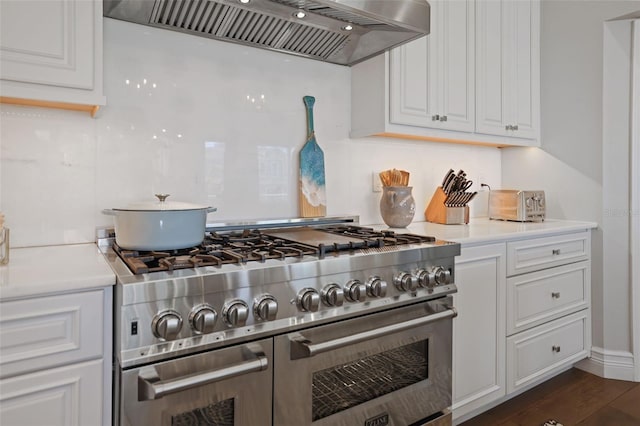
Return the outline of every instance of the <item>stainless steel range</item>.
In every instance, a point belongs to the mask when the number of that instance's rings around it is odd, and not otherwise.
[[[380,231],[358,226],[356,217],[242,224],[226,224],[208,228],[203,244],[189,249],[163,252],[136,252],[118,248],[108,231],[97,241],[117,276],[114,316],[115,320],[114,419],[118,425],[357,425],[372,426],[395,425],[450,424],[452,319],[456,315],[451,296],[455,291],[454,257],[460,253],[460,245],[417,235]]]

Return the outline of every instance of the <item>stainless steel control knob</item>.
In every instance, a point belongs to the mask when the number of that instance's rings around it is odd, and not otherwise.
[[[178,312],[171,310],[165,310],[160,312],[153,318],[151,326],[153,334],[158,338],[165,340],[174,340],[178,335],[182,327],[182,318]]]
[[[231,327],[236,326],[244,326],[248,318],[249,311],[247,303],[239,299],[235,299],[226,303],[223,307],[222,315],[224,320],[227,325]]]
[[[368,295],[374,297],[385,297],[387,292],[387,282],[383,280],[377,276],[372,276],[367,280],[366,287]]]
[[[435,275],[435,279],[438,285],[446,285],[451,283],[451,272],[448,270],[441,267],[435,267],[433,271],[434,275]]]
[[[201,304],[192,309],[189,316],[189,323],[196,334],[205,334],[213,332],[217,317],[217,313],[211,305],[205,304]]]
[[[416,277],[420,286],[426,288],[433,288],[437,285],[436,280],[435,274],[433,272],[423,269],[419,269],[416,273]]]
[[[356,279],[348,281],[345,287],[347,300],[354,302],[364,302],[366,299],[366,293],[367,289],[365,285],[360,281]]]
[[[254,315],[257,319],[265,321],[272,321],[276,319],[278,309],[278,305],[276,300],[274,296],[267,294],[255,299],[253,307]]]
[[[417,278],[410,274],[406,272],[399,272],[394,278],[394,284],[399,291],[411,292],[415,292],[417,288],[418,282]]]
[[[331,283],[323,288],[321,293],[323,302],[328,306],[338,307],[343,305],[344,299],[344,291],[339,285],[335,283]]]
[[[304,288],[298,293],[296,302],[299,310],[306,312],[315,312],[319,309],[320,301],[320,296],[316,290],[312,288]]]

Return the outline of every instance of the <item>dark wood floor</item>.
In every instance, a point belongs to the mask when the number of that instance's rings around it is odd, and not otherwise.
[[[542,426],[546,420],[553,419],[565,426],[640,426],[640,383],[607,379],[603,379],[599,377],[574,368],[565,372],[538,386],[486,412],[463,423],[462,426],[513,426],[517,425],[528,426]]]

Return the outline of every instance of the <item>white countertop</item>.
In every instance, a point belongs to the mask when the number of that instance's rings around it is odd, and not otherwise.
[[[572,221],[548,219],[543,222],[515,222],[492,220],[485,218],[471,218],[469,224],[455,225],[444,225],[427,222],[413,222],[406,228],[390,228],[384,224],[366,225],[377,230],[389,229],[399,233],[412,233],[431,236],[444,240],[458,242],[464,245],[474,245],[486,243],[503,241],[577,231],[596,228],[598,223],[592,222]]]
[[[95,244],[68,245],[22,248],[11,249],[9,265],[0,266],[0,301],[42,295],[59,293],[111,286],[115,284],[115,276]],[[524,223],[489,220],[485,218],[472,218],[467,225],[443,225],[426,222],[413,222],[406,229],[390,228],[383,224],[365,225],[378,230],[389,229],[401,233],[405,232],[433,236],[439,239],[458,242],[465,246],[570,232],[596,228],[597,224],[593,222],[570,221],[549,219],[539,223],[528,222]]]
[[[116,280],[114,274],[95,244],[65,245],[22,248],[11,248],[10,253],[10,262],[6,265],[0,266],[0,301],[42,295],[112,286]]]

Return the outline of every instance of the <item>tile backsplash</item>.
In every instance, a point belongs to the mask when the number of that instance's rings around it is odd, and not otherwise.
[[[372,192],[372,173],[394,167],[409,170],[417,207],[415,221],[423,221],[423,210],[448,168],[463,168],[477,184],[481,181],[498,186],[500,182],[500,153],[499,149],[377,138],[350,139],[350,68],[306,59],[105,18],[104,31],[106,105],[94,120],[84,113],[7,105],[0,105],[0,210],[5,214],[14,247],[89,242],[95,240],[95,228],[111,224],[112,217],[103,215],[100,210],[152,198],[154,193],[170,193],[173,200],[203,203],[219,208],[208,216],[210,221],[298,217],[298,154],[306,138],[306,123],[303,95],[315,96],[315,135],[326,156],[327,215],[359,215],[361,224],[382,222],[379,212],[380,193]],[[486,198],[480,196],[472,204],[472,216],[486,214]]]

